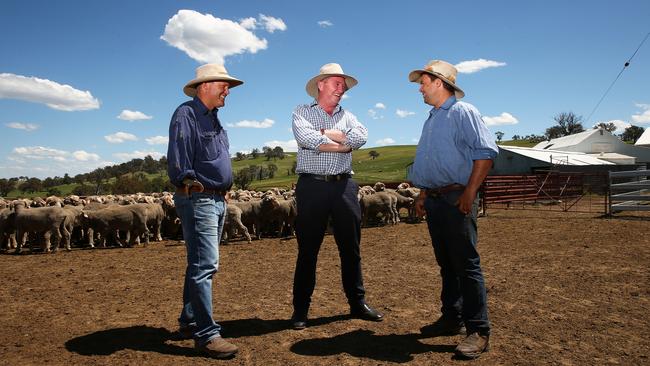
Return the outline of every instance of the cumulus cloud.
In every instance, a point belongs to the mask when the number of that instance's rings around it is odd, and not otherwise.
[[[273,33],[277,30],[284,31],[288,28],[282,19],[269,16],[260,13],[259,17],[259,21],[263,26],[268,33]]]
[[[464,61],[457,64],[455,66],[458,70],[459,73],[471,74],[487,68],[499,67],[506,66],[506,63],[483,59],[482,58],[477,60]]]
[[[395,140],[391,138],[385,138],[383,139],[377,140],[376,143],[379,146],[383,146],[393,144],[395,143]]]
[[[324,28],[333,26],[333,23],[331,21],[327,20],[322,20],[317,22],[320,27]]]
[[[75,160],[82,161],[98,161],[100,160],[100,156],[98,154],[90,153],[87,152],[82,150],[80,150],[73,152],[72,155]]]
[[[129,133],[123,132],[122,133],[121,131],[114,134],[104,136],[105,140],[109,142],[114,144],[121,143],[128,141],[136,141],[139,139],[134,135]]]
[[[648,104],[636,104],[637,107],[643,109],[644,111],[638,113],[631,116],[632,121],[636,122],[637,123],[650,123],[650,105]]]
[[[7,123],[4,125],[10,128],[24,130],[30,132],[35,130],[39,128],[39,126],[38,125],[29,123],[11,122],[12,123]]]
[[[33,146],[31,147],[17,147],[13,149],[13,153],[14,153],[21,157],[28,159],[35,159],[39,160],[44,159],[53,159],[58,160],[63,159],[70,154],[65,151],[46,147],[40,146]]]
[[[234,123],[228,123],[227,125],[228,127],[237,128],[268,128],[272,127],[275,122],[272,120],[267,118],[262,121],[248,120],[244,120]]]
[[[69,85],[60,84],[50,80],[7,73],[0,73],[0,98],[13,99],[37,103],[42,103],[53,109],[64,111],[75,111],[97,109],[99,108],[100,102],[88,91],[83,91],[76,89]]]
[[[400,118],[405,118],[411,115],[415,115],[415,112],[413,112],[405,110],[397,109],[396,111],[396,115]]]
[[[279,146],[286,152],[296,152],[298,147],[295,139],[291,139],[293,140],[284,141],[274,140],[265,142],[264,145],[273,148],[277,146]]]
[[[368,111],[368,115],[374,120],[383,119],[384,117],[383,115],[379,115],[377,111],[373,109],[369,109]]]
[[[379,102],[375,104],[375,108],[380,109],[386,109],[386,107],[383,103]]]
[[[483,116],[483,119],[487,126],[506,125],[513,125],[518,123],[518,120],[513,116],[510,113],[504,112],[498,116],[493,117]]]
[[[164,145],[168,144],[168,140],[169,140],[168,136],[163,136],[157,135],[159,136],[155,136],[148,138],[146,138],[145,141],[150,145]]]
[[[118,119],[123,120],[129,121],[144,120],[150,120],[154,117],[144,114],[143,112],[137,111],[133,111],[125,109],[125,110],[120,111],[122,112],[117,116]]]
[[[253,18],[245,18],[239,23],[226,19],[217,18],[210,14],[204,14],[191,10],[180,10],[169,20],[165,27],[164,33],[160,38],[170,45],[183,51],[191,58],[202,63],[208,63],[212,62],[223,63],[227,56],[249,52],[254,54],[267,48],[268,42],[264,39],[260,39],[250,31],[257,28],[258,22],[270,33],[280,30],[285,30],[286,26],[281,19],[260,14],[258,21]]]
[[[159,160],[165,154],[155,151],[141,151],[135,150],[137,151],[120,153],[115,153],[112,155],[123,161],[127,161],[138,158],[142,159],[149,155],[154,159]]]

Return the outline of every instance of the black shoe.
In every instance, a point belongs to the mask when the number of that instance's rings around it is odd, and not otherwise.
[[[444,336],[452,336],[454,335],[465,334],[466,332],[463,322],[459,319],[455,319],[448,317],[442,316],[433,323],[422,327],[420,331],[422,335],[431,337]]]
[[[364,320],[373,321],[378,321],[376,322],[382,321],[384,317],[383,314],[372,308],[367,304],[367,303],[363,302],[359,304],[351,306],[351,310],[350,313],[352,317],[359,318]]]
[[[293,329],[296,330],[301,330],[306,328],[307,326],[307,313],[297,312],[295,310],[291,318],[291,324]]]

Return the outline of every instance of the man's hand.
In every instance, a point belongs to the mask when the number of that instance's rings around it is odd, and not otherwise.
[[[466,215],[470,213],[472,209],[473,204],[476,197],[476,192],[473,192],[466,188],[461,195],[455,203],[458,208],[462,213]]]
[[[426,198],[426,196],[421,195],[419,196],[418,196],[415,202],[415,205],[416,215],[418,218],[422,218],[425,216],[426,212],[424,206],[424,202]]]

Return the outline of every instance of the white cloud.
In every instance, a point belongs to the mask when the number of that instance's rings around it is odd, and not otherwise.
[[[85,151],[81,150],[72,153],[72,155],[76,160],[81,161],[99,161],[100,159],[99,155],[93,153],[89,153]]]
[[[148,138],[146,138],[145,141],[150,145],[164,145],[168,144],[168,140],[169,140],[168,136],[163,136],[157,135],[159,136],[155,136]]]
[[[596,127],[598,124],[603,123],[613,123],[616,128],[617,129],[613,132],[616,133],[623,133],[625,129],[631,127],[631,124],[625,121],[619,120],[612,120],[608,121],[601,121],[593,125],[592,128]]]
[[[379,146],[383,146],[393,144],[395,143],[395,140],[391,138],[383,138],[385,139],[377,140],[376,143]]]
[[[13,152],[21,157],[29,159],[35,159],[39,160],[44,159],[56,159],[65,158],[69,153],[65,151],[46,147],[40,146],[33,146],[31,147],[18,147],[14,148]]]
[[[268,128],[272,127],[275,122],[272,120],[267,118],[262,121],[248,120],[244,120],[234,123],[228,123],[227,125],[228,127],[237,128]]]
[[[263,25],[267,32],[273,33],[277,30],[284,31],[288,28],[282,19],[269,16],[260,13],[259,18],[259,22]]]
[[[350,96],[346,93],[340,98],[343,100],[350,98]]]
[[[506,125],[513,125],[518,123],[518,120],[513,116],[510,113],[504,112],[498,116],[493,117],[483,116],[483,120],[486,124],[487,126]]]
[[[284,141],[274,140],[265,142],[262,146],[267,146],[273,148],[277,146],[279,146],[286,152],[296,152],[298,147],[295,139],[291,139],[293,140]]]
[[[415,112],[413,112],[405,110],[397,109],[396,111],[396,115],[400,118],[405,118],[411,115],[415,115]]]
[[[69,85],[60,84],[50,80],[33,77],[28,77],[7,73],[0,73],[0,98],[14,99],[37,103],[42,103],[53,109],[65,111],[75,111],[97,109],[99,108],[100,102],[88,91],[77,90]]]
[[[128,161],[133,159],[138,158],[142,159],[148,155],[153,156],[151,157],[157,160],[158,160],[165,155],[161,153],[156,151],[136,151],[138,150],[128,153],[127,152],[123,153],[115,153],[112,155],[124,161]]]
[[[143,112],[137,111],[133,111],[125,109],[125,110],[120,111],[122,112],[117,116],[118,119],[123,120],[129,121],[144,120],[150,120],[154,117],[144,114]]]
[[[369,109],[368,111],[368,115],[374,120],[382,119],[385,117],[382,115],[378,115],[378,112],[373,109]]]
[[[115,143],[113,144],[122,143],[128,141],[136,141],[139,139],[134,135],[129,133],[123,132],[122,133],[121,131],[114,134],[104,136],[105,140],[109,142],[110,143]]]
[[[39,126],[38,125],[29,123],[11,122],[12,123],[7,123],[4,125],[10,128],[24,130],[30,132],[35,130],[39,128]]]
[[[487,68],[498,67],[506,66],[506,63],[489,60],[481,59],[476,60],[464,61],[459,63],[455,65],[459,73],[463,73],[467,74],[474,73]]]
[[[650,123],[650,104],[636,104],[637,107],[643,109],[644,111],[640,113],[632,115],[631,117],[632,121],[636,122],[637,123]]]
[[[255,54],[257,51],[267,49],[267,40],[259,38],[245,27],[251,27],[257,22],[253,22],[248,18],[243,20],[243,25],[230,20],[217,18],[210,14],[204,14],[191,10],[180,10],[169,20],[165,27],[164,33],[160,38],[170,45],[183,51],[191,58],[202,63],[208,63],[212,62],[223,63],[226,56],[249,52]],[[271,16],[263,26],[276,30],[279,25]]]
[[[386,109],[386,107],[383,103],[379,102],[375,104],[375,108],[380,109]]]
[[[324,28],[333,26],[333,23],[331,21],[327,20],[322,20],[317,22],[320,27]]]
[[[255,18],[251,17],[243,19],[241,19],[239,23],[242,27],[246,29],[253,30],[257,28],[257,21]]]

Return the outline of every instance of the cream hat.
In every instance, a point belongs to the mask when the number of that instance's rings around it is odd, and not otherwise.
[[[309,95],[316,99],[317,99],[318,95],[318,82],[328,77],[333,76],[340,76],[344,78],[348,90],[354,87],[358,83],[356,79],[351,76],[344,74],[344,73],[340,65],[336,63],[329,63],[322,66],[318,75],[309,80],[306,86],[306,90]]]
[[[188,82],[183,89],[184,93],[188,96],[195,97],[197,92],[197,86],[203,82],[214,81],[224,81],[230,83],[229,87],[233,88],[242,84],[244,82],[230,76],[224,66],[220,64],[206,64],[196,68],[196,78]]]
[[[418,83],[423,73],[430,74],[440,79],[455,89],[455,95],[458,100],[466,96],[462,89],[457,86],[456,83],[457,69],[449,63],[441,60],[432,60],[422,69],[414,70],[409,73],[409,81]]]

